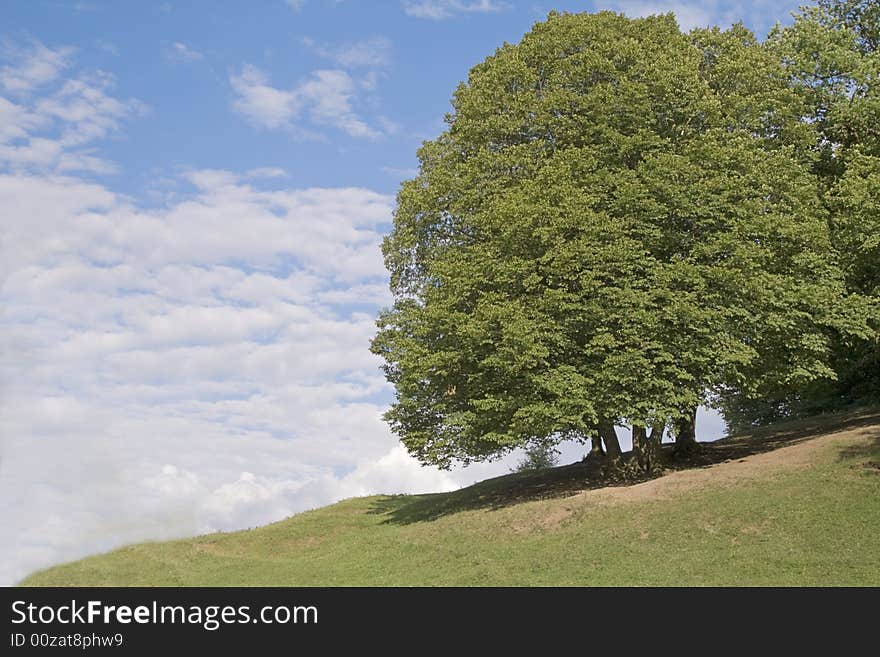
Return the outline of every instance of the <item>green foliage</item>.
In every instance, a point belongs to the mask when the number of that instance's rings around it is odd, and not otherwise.
[[[551,14],[515,45],[507,44],[471,70],[468,80],[456,90],[447,130],[419,150],[420,173],[401,187],[392,232],[382,245],[396,303],[380,315],[373,351],[382,356],[398,397],[385,417],[410,451],[423,462],[441,465],[490,458],[533,442],[590,437],[602,420],[640,424],[685,416],[699,403],[733,391],[747,399],[835,375],[828,365],[831,331],[867,331],[860,310],[846,299],[843,275],[836,263],[824,208],[813,175],[815,128],[801,120],[803,97],[793,89],[778,57],[741,26],[682,34],[671,15],[632,19],[606,12],[596,14]]]
[[[859,149],[849,153],[845,171],[834,183],[828,196],[828,201],[833,213],[832,224],[834,239],[842,257],[850,290],[880,299],[880,157],[862,154]]]
[[[792,26],[775,29],[768,38],[768,44],[784,64],[792,82],[792,88],[801,94],[810,123],[818,130],[817,151],[821,158],[818,171],[827,176],[839,176],[846,165],[848,149],[857,148],[867,154],[880,155],[880,88],[877,83],[880,72],[880,55],[877,51],[877,36],[880,31],[880,11],[875,0],[821,0],[816,6],[803,7]]]
[[[559,452],[551,446],[540,443],[536,443],[526,448],[524,456],[511,471],[514,472],[524,472],[542,470],[556,466],[558,463]]]
[[[803,113],[815,133],[813,166],[823,205],[827,209],[831,240],[844,275],[849,296],[829,334],[832,377],[799,385],[781,385],[762,390],[762,398],[747,398],[738,389],[723,398],[720,405],[731,428],[764,423],[779,418],[880,401],[880,233],[880,53],[877,48],[880,31],[880,6],[873,0],[820,0],[816,6],[803,7],[792,26],[775,30],[768,39],[768,46],[784,65],[794,90],[802,100]]]

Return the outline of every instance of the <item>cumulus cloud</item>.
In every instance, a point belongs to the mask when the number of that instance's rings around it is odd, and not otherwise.
[[[349,74],[342,70],[317,70],[289,90],[272,86],[264,73],[252,65],[246,65],[229,79],[236,96],[232,107],[255,126],[270,129],[286,129],[299,136],[307,136],[310,132],[300,124],[305,118],[314,126],[322,127],[327,126],[336,128],[353,137],[373,139],[382,135],[379,130],[369,125],[356,114],[354,107],[357,85]]]
[[[461,13],[491,13],[500,11],[505,8],[505,5],[495,0],[475,0],[471,1],[459,0],[404,0],[402,6],[405,13],[412,17],[435,20],[446,19]]]
[[[422,471],[413,461],[403,467],[410,475],[386,473],[398,460],[385,458],[397,443],[380,417],[389,393],[369,346],[376,308],[388,300],[379,243],[390,218],[392,198],[363,188],[266,189],[286,174],[269,166],[240,173],[214,169],[184,171],[179,178],[187,192],[161,207],[144,207],[98,183],[74,176],[91,156],[91,172],[100,166],[96,146],[133,112],[132,105],[112,96],[112,77],[99,73],[51,79],[47,72],[22,96],[0,97],[0,281],[0,404],[0,583],[11,583],[34,569],[133,541],[259,524],[366,490],[386,474],[389,489],[416,487]],[[307,110],[321,119],[347,121],[345,95],[324,92],[339,81],[319,74],[299,89]],[[449,484],[428,471],[421,485]]]
[[[355,91],[355,83],[347,72],[335,70],[320,70],[312,73],[312,77],[300,85],[298,92],[310,107],[309,111],[313,121],[318,124],[335,126],[352,136],[373,138],[379,136],[379,132],[368,125],[356,116],[352,108],[352,101]]]
[[[191,197],[161,210],[143,210],[99,185],[61,176],[0,175],[5,278],[0,336],[2,352],[3,412],[0,416],[0,514],[6,527],[0,548],[4,555],[24,554],[23,560],[11,559],[6,581],[32,567],[128,540],[212,528],[210,499],[228,500],[235,490],[254,491],[255,482],[277,482],[267,489],[283,502],[246,502],[235,519],[249,517],[252,524],[301,509],[293,494],[309,481],[325,478],[321,504],[345,493],[331,485],[338,477],[386,454],[395,443],[381,419],[385,386],[368,346],[377,302],[383,301],[384,275],[378,243],[390,214],[391,198],[363,189],[258,190],[227,171],[187,173],[196,188]],[[160,475],[165,465],[198,475],[187,490],[202,495],[181,511],[182,487],[171,510],[158,501],[152,508],[138,492],[138,483]],[[48,508],[60,510],[55,539],[27,527]],[[45,495],[33,494],[34,482],[45,481]],[[76,551],[63,536],[79,536]],[[144,510],[144,522],[126,521]],[[243,471],[253,473],[254,481],[241,480]]]
[[[214,486],[196,473],[166,464],[154,475],[145,477],[140,484],[144,498],[158,498],[165,509],[174,509],[179,517],[191,516],[195,524],[185,533],[206,533],[232,530],[263,525],[308,509],[346,498],[375,494],[379,490],[391,493],[419,493],[429,491],[448,491],[458,489],[459,483],[447,473],[436,470],[427,471],[408,455],[404,447],[397,445],[377,459],[362,462],[346,475],[341,477],[325,474],[298,481],[262,476],[244,470],[233,480]]]
[[[233,104],[233,108],[248,119],[254,125],[271,129],[281,128],[297,117],[301,109],[301,104],[297,95],[294,91],[278,89],[270,85],[264,73],[252,65],[245,65],[238,73],[230,76],[230,82],[237,96]]]
[[[0,96],[0,166],[15,170],[58,174],[76,171],[104,174],[115,172],[115,165],[94,154],[94,144],[118,131],[124,120],[145,111],[145,106],[135,99],[121,100],[111,95],[115,81],[111,75],[100,71],[82,73],[70,79],[59,81],[58,76],[61,70],[68,66],[72,48],[51,49],[36,42],[24,57],[16,50],[12,51],[13,63],[3,67],[0,81],[11,94],[7,97]]]
[[[355,106],[362,103],[361,94],[375,91],[379,80],[384,74],[382,69],[390,63],[392,48],[391,41],[385,37],[375,36],[366,39],[336,44],[321,43],[307,36],[301,39],[303,45],[318,56],[331,61],[340,68],[315,70],[292,86],[287,88],[273,85],[267,74],[249,63],[230,75],[230,83],[235,95],[232,108],[244,117],[254,126],[272,130],[284,130],[298,138],[319,138],[321,128],[332,127],[353,137],[371,139],[397,133],[398,127],[394,122],[383,116],[376,117],[369,123],[360,116]]]

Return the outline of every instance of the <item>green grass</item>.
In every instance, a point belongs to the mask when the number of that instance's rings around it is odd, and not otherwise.
[[[806,466],[787,465],[784,459],[768,473],[692,487],[662,499],[614,501],[614,491],[602,490],[575,495],[550,483],[573,480],[576,465],[540,475],[509,475],[449,494],[357,498],[298,515],[259,529],[132,546],[35,573],[22,583],[35,586],[102,585],[377,586],[400,585],[880,585],[880,423],[874,418],[822,442]],[[766,432],[738,442],[757,451],[770,435],[782,435],[783,425],[776,434]],[[547,500],[516,492],[549,489]],[[808,446],[802,434],[791,433],[800,447]],[[814,433],[841,428],[830,424]]]

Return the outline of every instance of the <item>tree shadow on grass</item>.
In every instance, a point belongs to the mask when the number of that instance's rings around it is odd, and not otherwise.
[[[600,476],[601,463],[586,461],[533,472],[514,473],[485,480],[453,492],[416,495],[401,495],[389,496],[377,499],[369,513],[388,515],[386,522],[401,524],[431,520],[462,511],[485,508],[495,509],[526,501],[562,497],[574,494],[587,489],[613,485]]]
[[[880,425],[880,410],[872,408],[829,414],[819,415],[780,423],[770,426],[757,428],[751,431],[709,443],[702,443],[700,452],[685,461],[673,461],[667,466],[671,469],[688,469],[696,467],[706,467],[722,462],[741,459],[748,456],[772,451],[790,445],[794,445],[830,433]]]
[[[624,479],[605,476],[601,462],[589,460],[533,472],[514,473],[493,478],[453,492],[416,495],[398,495],[379,498],[368,512],[386,516],[385,523],[402,524],[429,521],[463,511],[500,508],[527,501],[565,497],[596,488],[631,485],[649,477]],[[880,410],[872,409],[800,419],[754,430],[749,433],[700,444],[700,449],[684,460],[673,457],[671,444],[664,445],[662,451],[663,466],[667,471],[697,468],[740,459],[802,442],[822,434],[880,424]],[[880,444],[880,429],[874,436],[875,444]],[[864,448],[867,455],[871,448]]]
[[[838,457],[839,461],[858,461],[851,466],[854,468],[863,468],[880,475],[880,427],[874,427],[873,430],[867,433],[868,440],[862,444],[853,445],[842,448],[839,452]]]

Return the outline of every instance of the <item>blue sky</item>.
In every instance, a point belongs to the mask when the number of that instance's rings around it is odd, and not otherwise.
[[[415,151],[422,140],[437,135],[454,86],[466,76],[468,69],[505,41],[514,42],[550,9],[581,11],[610,7],[638,14],[675,10],[688,25],[742,18],[761,34],[796,3],[561,2],[551,5],[526,2],[416,2],[332,0],[237,2],[48,2],[4,2],[5,37],[21,43],[35,38],[49,46],[74,46],[76,67],[106,71],[114,75],[114,96],[142,101],[145,112],[126,123],[124,131],[102,145],[103,154],[118,165],[122,174],[113,179],[115,190],[143,197],[157,188],[157,179],[174,178],[181,168],[217,168],[237,171],[276,166],[288,172],[287,184],[299,186],[365,186],[384,193],[393,193],[401,173],[415,166]],[[267,116],[252,116],[232,110],[237,96],[233,84],[247,70],[261,73],[268,87],[287,92],[314,81],[316,72],[334,72],[338,76],[326,86],[347,92],[352,116],[364,124],[363,137],[341,128],[341,117],[311,118],[309,105],[274,124]]]
[[[79,2],[8,0],[0,6],[0,355],[0,584],[10,584],[34,569],[134,541],[253,526],[352,495],[450,489],[509,469],[512,460],[446,472],[417,466],[379,417],[392,394],[368,348],[377,309],[389,302],[379,244],[388,229],[398,183],[411,174],[419,144],[439,134],[452,91],[472,67],[505,41],[514,42],[551,8],[580,12],[608,8],[638,15],[674,10],[683,27],[741,20],[761,34],[795,7],[793,2],[562,2],[552,5],[491,0],[184,2]],[[718,418],[703,414],[703,439],[720,435]],[[584,448],[569,445],[563,457],[575,460]]]

